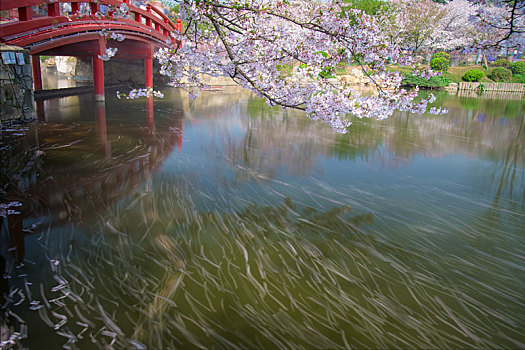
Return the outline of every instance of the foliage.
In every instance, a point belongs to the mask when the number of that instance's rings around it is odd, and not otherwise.
[[[450,82],[448,79],[442,76],[434,76],[427,80],[427,79],[417,76],[412,75],[414,74],[407,74],[401,82],[402,86],[417,86],[427,88],[442,88],[448,86]]]
[[[525,62],[520,61],[516,61],[518,62],[515,62],[510,65],[510,69],[514,75],[521,75],[525,74]]]
[[[485,85],[486,84],[479,84],[478,87],[478,94],[480,95],[484,93],[486,88]]]
[[[501,67],[497,67],[492,70],[492,71],[490,75],[490,78],[495,81],[498,82],[506,81],[510,81],[512,77],[512,72],[509,70],[505,68]]]
[[[369,15],[375,16],[385,11],[386,7],[391,5],[389,3],[381,0],[345,0],[344,3],[348,5],[345,9],[351,8],[359,10]]]
[[[437,58],[433,58],[430,63],[430,67],[434,70],[439,71],[446,71],[448,70],[450,61],[447,58],[443,57],[435,57]]]
[[[525,74],[514,74],[512,77],[512,78],[511,82],[516,83],[525,83]]]
[[[432,59],[439,58],[445,58],[446,60],[450,60],[450,55],[448,53],[441,51],[433,54]]]
[[[485,74],[482,70],[476,69],[472,69],[468,71],[467,71],[461,79],[467,82],[479,82],[485,75]]]
[[[502,67],[508,69],[510,68],[511,62],[505,59],[498,59],[492,63],[491,62],[491,66],[496,67]]]
[[[449,67],[448,71],[442,73],[442,76],[446,77],[451,83],[459,83],[463,81],[463,77],[468,70],[473,69],[479,69],[483,71],[485,70],[482,68],[478,65],[479,66],[459,66]],[[485,81],[490,82],[489,78],[487,78],[487,72],[485,72],[485,77],[483,77],[481,81]]]

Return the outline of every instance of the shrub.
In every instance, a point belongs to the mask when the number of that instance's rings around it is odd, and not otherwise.
[[[438,52],[433,55],[431,60],[435,59],[436,58],[446,58],[444,59],[450,60],[450,55],[448,53],[444,52]]]
[[[442,76],[433,76],[428,80],[419,76],[415,76],[410,73],[407,73],[401,83],[401,85],[406,86],[418,86],[428,88],[440,88],[448,86],[450,82],[448,79]]]
[[[525,62],[519,61],[518,61],[511,64],[510,69],[511,70],[513,74],[517,74],[522,75],[520,74],[525,74]]]
[[[490,65],[494,66],[492,67],[501,67],[506,68],[508,69],[511,63],[511,62],[508,61],[504,59],[498,59]]]
[[[438,71],[447,71],[449,67],[449,60],[444,57],[436,57],[438,58],[433,58],[430,63],[430,66],[433,70]]]
[[[467,82],[479,82],[485,75],[485,74],[482,70],[476,69],[471,69],[467,71],[461,79]]]
[[[516,74],[512,76],[512,82],[515,83],[525,83],[525,74]]]
[[[490,77],[493,80],[497,82],[506,81],[507,81],[511,80],[512,76],[512,72],[509,70],[505,68],[501,67],[497,67],[492,70]]]

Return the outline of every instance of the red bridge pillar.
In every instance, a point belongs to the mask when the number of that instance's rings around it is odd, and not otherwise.
[[[33,75],[34,91],[38,91],[42,90],[42,81],[41,74],[40,57],[37,55],[33,55],[31,56],[32,62],[32,69]]]
[[[93,57],[93,70],[94,92],[96,101],[105,101],[104,88],[104,71],[103,60],[98,57],[98,55]],[[99,38],[99,55],[105,55],[105,42],[103,38]]]
[[[153,51],[152,47],[150,47],[146,55],[145,62],[145,88],[152,88],[153,86]]]

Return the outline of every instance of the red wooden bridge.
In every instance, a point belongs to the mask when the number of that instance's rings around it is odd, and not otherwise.
[[[96,100],[104,100],[104,62],[99,56],[106,54],[106,47],[118,48],[115,57],[132,59],[143,58],[145,63],[145,88],[153,87],[153,71],[152,60],[154,50],[175,42],[170,33],[176,30],[181,30],[180,20],[175,24],[160,10],[150,4],[139,7],[133,6],[133,0],[79,0],[75,1],[59,0],[0,0],[0,10],[9,15],[10,20],[4,20],[0,26],[0,43],[19,46],[29,50],[32,57],[34,87],[36,91],[42,89],[40,62],[39,56],[71,56],[92,58],[94,88]],[[100,34],[103,29],[124,36],[124,41],[111,40]],[[123,9],[127,16],[117,16],[114,14],[122,14]]]

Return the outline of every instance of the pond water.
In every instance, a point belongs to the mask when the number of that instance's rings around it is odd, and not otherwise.
[[[241,348],[524,348],[525,340],[525,103],[521,100],[496,100],[439,95],[436,103],[450,108],[449,114],[435,117],[399,113],[384,121],[354,120],[348,134],[343,136],[295,111],[270,108],[246,91],[234,88],[204,93],[192,102],[182,90],[167,90],[163,100],[118,100],[108,93],[106,104],[95,103],[91,94],[44,101],[38,105],[40,123],[1,127],[1,203],[21,202],[12,221],[20,220],[24,231],[7,234],[8,221],[3,219],[0,251],[5,272],[2,288],[4,346],[8,339],[33,349],[45,348]]]

